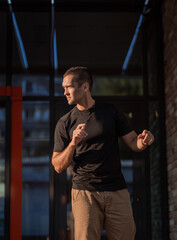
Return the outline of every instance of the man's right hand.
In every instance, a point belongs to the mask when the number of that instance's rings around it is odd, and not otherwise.
[[[78,144],[79,143],[86,137],[88,136],[87,131],[86,133],[85,128],[86,124],[79,124],[75,130],[73,132],[73,136],[71,141],[71,145],[77,146]]]

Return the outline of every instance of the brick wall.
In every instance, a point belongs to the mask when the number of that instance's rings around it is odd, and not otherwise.
[[[177,240],[177,0],[164,0],[162,8],[163,23],[164,41],[164,62],[165,84],[166,110],[166,118],[167,150],[168,180],[169,202],[169,208],[170,240]]]

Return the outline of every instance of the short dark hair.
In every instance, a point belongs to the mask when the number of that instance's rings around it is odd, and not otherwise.
[[[72,67],[70,68],[64,73],[63,78],[67,76],[68,75],[72,75],[74,76],[73,80],[78,83],[79,87],[82,86],[83,83],[87,82],[89,83],[89,87],[90,91],[91,91],[93,83],[93,81],[92,76],[87,67],[79,66],[75,67]]]

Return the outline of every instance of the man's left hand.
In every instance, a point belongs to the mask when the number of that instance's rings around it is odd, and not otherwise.
[[[154,142],[154,138],[153,134],[149,131],[147,130],[143,130],[143,132],[142,133],[138,135],[137,139],[141,139],[141,141],[142,145],[146,146],[150,145]]]

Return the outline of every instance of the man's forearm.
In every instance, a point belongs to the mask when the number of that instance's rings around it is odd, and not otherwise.
[[[131,132],[121,137],[121,138],[129,147],[131,149],[136,152],[140,152],[144,150],[148,147],[148,145],[152,144],[153,140],[154,142],[154,138],[153,136],[149,131],[145,130],[144,130],[142,134],[136,135],[138,134],[134,131],[131,131]]]
[[[74,152],[76,147],[72,144],[72,142],[70,142],[70,143],[62,152],[58,153],[59,152],[54,152],[52,158],[52,163],[55,169],[58,173],[60,173],[68,167],[71,163],[73,158]]]
[[[67,147],[61,152],[54,152],[52,158],[52,163],[55,169],[58,173],[60,173],[64,170],[71,164],[76,147],[80,141],[81,142],[88,134],[85,131],[85,123],[81,124],[79,124],[75,130],[73,132],[73,136],[71,141]]]
[[[133,137],[129,144],[129,146],[132,150],[136,152],[140,152],[146,149],[147,147],[147,145],[144,145],[142,141],[142,139],[138,139],[137,135],[136,137],[135,135],[134,138]]]

